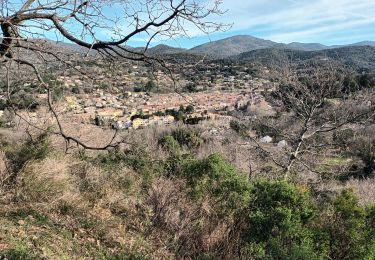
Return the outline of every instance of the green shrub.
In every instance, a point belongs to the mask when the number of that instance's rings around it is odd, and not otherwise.
[[[188,128],[179,128],[172,131],[171,135],[180,145],[181,146],[185,146],[191,149],[197,148],[203,144],[203,139],[199,136],[198,132]]]
[[[39,101],[35,99],[35,97],[34,95],[29,93],[25,93],[24,91],[20,91],[20,92],[13,95],[11,99],[11,105],[16,108],[19,109],[26,109],[31,111],[35,111],[40,105]]]
[[[257,122],[252,126],[253,130],[255,130],[257,134],[257,135],[262,136],[270,136],[276,138],[280,137],[279,136],[279,134],[278,130],[261,122]]]
[[[176,141],[173,136],[169,135],[166,135],[164,136],[158,140],[158,145],[160,146],[167,151],[173,153],[175,153],[181,149],[179,142]]]
[[[200,199],[205,196],[209,196],[214,198],[218,201],[217,205],[221,211],[229,211],[238,210],[245,206],[249,199],[249,183],[243,174],[237,171],[218,154],[214,154],[201,160],[191,160],[186,163],[184,167],[183,174],[192,190],[193,197]]]
[[[237,133],[243,135],[249,130],[249,129],[250,128],[245,125],[235,120],[231,120],[230,123],[230,128],[236,132]]]
[[[251,191],[251,201],[245,219],[248,226],[242,231],[242,235],[248,254],[269,259],[306,259],[302,256],[309,256],[311,260],[319,257],[314,253],[313,233],[307,226],[312,220],[316,212],[308,193],[302,188],[289,183],[285,181],[260,181],[255,183]]]
[[[194,93],[199,91],[196,84],[194,83],[188,83],[185,87],[184,85],[183,91],[185,92]]]
[[[13,172],[17,172],[22,169],[26,162],[33,160],[39,160],[44,159],[48,155],[51,150],[51,146],[49,138],[47,134],[43,133],[34,139],[29,139],[25,142],[17,146],[11,147],[6,148],[6,156],[10,162],[11,168]]]
[[[25,247],[17,249],[14,248],[12,249],[8,249],[2,252],[0,252],[0,259],[19,260],[19,259],[26,260],[35,260],[40,259],[32,250],[28,249]]]
[[[319,250],[328,252],[327,256],[331,259],[374,259],[375,253],[375,243],[373,235],[374,235],[375,227],[373,222],[374,216],[374,211],[372,207],[367,211],[365,207],[359,204],[358,199],[356,198],[351,190],[344,190],[333,202],[328,208],[323,211],[318,228],[319,235],[323,245]]]
[[[101,165],[106,171],[110,172],[117,171],[121,169],[125,166],[130,167],[139,174],[143,177],[143,187],[146,188],[150,185],[154,177],[158,176],[162,172],[163,166],[163,162],[153,160],[152,154],[151,154],[143,147],[134,146],[130,149],[125,151],[119,151],[111,152],[105,155],[100,155],[98,159],[99,159]]]
[[[182,176],[184,169],[185,165],[189,164],[188,163],[196,160],[194,156],[190,154],[186,153],[176,152],[178,153],[171,153],[168,158],[164,161],[164,167],[163,165],[164,173],[168,176]]]
[[[8,218],[13,221],[16,222],[20,221],[18,220],[23,220],[31,216],[32,216],[33,221],[33,225],[34,224],[38,226],[42,226],[48,224],[49,220],[48,217],[41,213],[31,208],[20,208],[15,211],[11,212],[9,212]]]

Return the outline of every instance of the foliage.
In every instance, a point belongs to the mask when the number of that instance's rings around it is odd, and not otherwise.
[[[185,108],[185,112],[189,114],[194,112],[194,106],[190,104]]]
[[[156,85],[154,81],[153,80],[149,80],[144,86],[135,86],[134,89],[135,92],[150,92],[156,89],[157,86]]]
[[[245,177],[237,171],[218,154],[214,154],[201,160],[191,160],[184,166],[183,175],[187,180],[188,184],[192,189],[192,195],[196,198],[201,198],[205,196],[211,196],[220,201],[219,206],[220,209],[225,211],[230,210],[237,210],[243,208],[250,197],[249,192],[249,184]]]
[[[312,231],[307,226],[312,220],[316,214],[316,210],[310,198],[308,193],[303,187],[299,187],[285,181],[260,181],[255,183],[251,191],[252,197],[248,211],[245,218],[248,225],[243,231],[243,238],[251,255],[255,252],[261,253],[261,257],[273,259],[299,259],[306,254],[313,259],[319,258],[314,252],[314,244]]]
[[[331,259],[373,259],[375,255],[375,242],[373,238],[375,227],[372,221],[374,216],[371,207],[369,211],[363,206],[359,204],[358,199],[356,198],[351,190],[345,190],[322,212],[318,223],[316,232],[319,234],[320,250],[327,252],[327,256]]]
[[[190,128],[177,128],[171,132],[171,136],[181,145],[179,146],[185,146],[189,148],[197,148],[201,145],[203,144],[203,139],[200,137],[198,132]]]
[[[175,153],[181,149],[179,142],[175,140],[173,136],[169,135],[166,135],[159,139],[158,144],[160,146],[164,149],[168,151],[168,152]]]
[[[275,137],[275,138],[279,136],[279,134],[278,130],[270,126],[265,123],[258,121],[259,122],[255,122],[255,123],[252,127],[256,132],[259,136],[268,136]]]
[[[159,148],[163,149],[165,157],[156,160],[149,146],[135,145],[125,150],[119,149],[84,162],[74,157],[74,163],[68,161],[64,167],[58,168],[56,155],[51,159],[49,148],[43,150],[44,137],[25,142],[14,149],[14,157],[21,165],[24,154],[31,154],[13,191],[9,193],[10,199],[6,208],[0,208],[0,232],[1,239],[8,245],[3,255],[16,258],[41,257],[42,252],[49,257],[74,258],[84,257],[93,258],[133,259],[159,258],[278,259],[375,259],[375,206],[361,205],[351,190],[344,190],[341,194],[317,203],[315,194],[310,192],[310,188],[284,180],[248,179],[246,175],[238,170],[220,155],[198,156],[193,149],[187,150],[191,138],[199,138],[192,129],[182,127],[164,135],[158,141]],[[26,234],[20,238],[18,230],[26,230]],[[33,152],[20,148],[27,144]],[[124,237],[122,243],[118,242],[118,237]],[[60,248],[61,243],[68,246]]]
[[[35,254],[30,250],[23,248],[17,249],[11,248],[13,249],[9,249],[2,252],[0,252],[0,259],[8,259],[12,260],[14,259],[33,260],[39,259],[36,254]]]
[[[158,176],[162,168],[162,164],[156,161],[153,162],[151,154],[147,151],[145,147],[139,146],[134,146],[130,149],[124,151],[116,150],[105,155],[100,155],[99,160],[103,168],[108,171],[118,171],[125,167],[130,167],[138,173],[143,177],[143,188],[147,188],[150,184],[154,178]]]
[[[22,169],[25,164],[29,161],[34,160],[40,160],[45,158],[51,151],[51,146],[48,134],[44,133],[35,138],[31,138],[27,139],[24,143],[14,146],[10,146],[6,147],[6,156],[10,162],[11,167],[13,172],[17,172]]]
[[[234,120],[231,120],[230,123],[230,128],[235,131],[235,132],[240,134],[243,135],[249,130],[249,127],[248,127],[244,124]]]
[[[374,174],[375,168],[375,139],[373,136],[373,132],[371,132],[366,135],[359,136],[355,138],[351,141],[350,145],[350,149],[353,155],[359,157],[362,161],[364,165],[361,173],[359,173],[357,177],[368,177]]]
[[[184,93],[185,92],[193,93],[198,92],[198,89],[196,84],[194,83],[189,83],[184,87],[183,91],[184,89]]]
[[[354,136],[354,132],[352,129],[348,128],[349,129],[345,129],[334,132],[333,137],[333,139],[334,143],[343,148],[345,148],[349,145],[351,140]]]
[[[19,109],[27,109],[31,111],[35,111],[40,105],[40,103],[35,98],[33,94],[24,92],[25,91],[20,91],[11,96],[11,105],[16,108]],[[7,106],[8,107],[9,103]]]
[[[177,111],[178,110],[171,109],[167,109],[165,112],[166,116],[167,115],[173,116],[176,121],[184,121],[186,116],[184,111],[181,110],[181,109]]]
[[[154,81],[153,80],[149,80],[145,85],[144,88],[145,92],[149,92],[153,91],[156,87],[156,85]]]

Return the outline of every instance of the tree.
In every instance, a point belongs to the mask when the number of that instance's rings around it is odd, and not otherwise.
[[[318,155],[322,148],[332,147],[334,143],[329,135],[351,124],[360,124],[370,123],[375,114],[374,95],[370,92],[366,90],[361,91],[357,90],[348,91],[344,91],[344,77],[346,73],[337,69],[321,65],[318,69],[313,70],[302,77],[297,74],[286,75],[281,85],[273,94],[273,98],[274,106],[279,107],[282,112],[277,119],[265,124],[278,138],[282,138],[287,141],[289,147],[276,156],[272,156],[266,149],[262,151],[268,153],[276,164],[282,168],[286,178],[298,166],[315,172],[314,165]]]
[[[43,80],[43,69],[49,68],[53,63],[79,70],[71,63],[70,56],[56,50],[56,43],[61,41],[73,43],[85,55],[95,55],[110,61],[122,59],[143,62],[153,66],[160,65],[165,67],[165,63],[162,59],[149,56],[147,50],[152,40],[157,38],[166,39],[187,35],[187,27],[193,26],[204,32],[208,33],[222,29],[225,25],[208,20],[213,15],[223,14],[219,7],[221,1],[217,0],[208,2],[192,0],[116,0],[112,1],[102,0],[69,0],[65,1],[33,0],[17,1],[3,0],[1,5],[0,20],[2,38],[0,44],[0,61],[6,74],[8,91],[13,77],[12,71],[20,67],[27,67],[33,70],[39,83],[39,87],[48,93],[48,105],[58,125],[58,130],[53,132],[64,138],[67,143],[72,142],[86,149],[95,149],[99,148],[86,145],[78,139],[66,133],[55,111],[50,97],[52,86]],[[145,38],[147,42],[142,50],[131,48],[127,45],[131,40],[138,37]],[[110,143],[98,149],[105,149],[115,146]],[[12,90],[7,95],[10,102]],[[107,11],[111,9],[111,14]],[[73,60],[78,58],[73,56]],[[114,136],[111,141],[115,140]],[[44,38],[48,38],[47,42]]]
[[[154,81],[150,80],[145,84],[144,89],[146,92],[150,92],[156,88],[156,85]]]
[[[185,91],[191,93],[198,92],[196,84],[192,82],[193,83],[188,83],[184,88]]]
[[[370,128],[364,130],[351,140],[349,147],[353,155],[358,157],[363,163],[363,169],[359,175],[363,177],[368,177],[375,173],[375,145],[374,128]]]
[[[188,114],[190,114],[194,112],[194,106],[190,104],[186,107],[185,112]]]
[[[2,14],[0,20],[3,37],[0,47],[0,57],[12,58],[17,59],[15,49],[22,48],[34,51],[44,51],[39,48],[28,45],[30,36],[44,35],[48,31],[56,32],[62,37],[78,45],[92,50],[96,50],[106,55],[130,58],[130,54],[136,55],[138,60],[146,60],[145,53],[133,51],[123,46],[135,36],[149,34],[147,48],[151,40],[160,34],[169,37],[173,37],[184,34],[184,23],[191,23],[201,30],[208,32],[219,29],[222,25],[215,23],[211,23],[203,20],[212,14],[221,14],[219,7],[220,1],[215,1],[211,6],[194,1],[181,0],[177,1],[172,0],[110,1],[101,0],[57,1],[44,1],[28,0],[21,6],[13,1],[4,0],[2,6]],[[111,35],[110,40],[103,38],[99,30],[106,30]],[[106,15],[106,8],[117,8],[113,16]],[[130,31],[121,29],[126,25],[130,25]],[[36,27],[42,32],[36,33],[32,31]],[[32,45],[36,45],[37,41],[31,41]]]

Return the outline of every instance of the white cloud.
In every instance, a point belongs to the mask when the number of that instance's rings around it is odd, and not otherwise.
[[[375,28],[374,14],[375,12],[375,0],[299,0],[255,0],[251,1],[247,0],[224,0],[223,8],[229,9],[229,13],[219,19],[224,22],[234,22],[233,31],[246,31],[250,34],[254,33],[273,40],[284,41],[301,41],[311,39],[319,39],[321,33],[330,33],[334,34],[350,30],[361,29],[362,27]]]
[[[228,9],[228,12],[221,16],[212,16],[207,20],[211,21],[220,22],[233,25],[229,33],[225,33],[213,35],[214,39],[236,34],[246,34],[253,35],[258,37],[286,43],[295,41],[304,42],[317,42],[329,44],[335,44],[348,43],[363,40],[375,40],[375,0],[223,0],[222,10]],[[210,40],[209,35],[208,37],[191,23],[185,22],[184,28],[189,36],[201,39]],[[191,47],[192,41],[184,40],[177,36],[177,41],[172,43],[174,45],[182,44]],[[168,37],[160,36],[153,39],[153,45],[165,41],[171,42]],[[148,35],[141,34],[131,41],[141,43],[148,39]],[[124,34],[130,30],[127,25],[120,28]],[[108,31],[102,33],[108,36],[114,36]],[[202,3],[212,2],[214,0],[202,0]]]

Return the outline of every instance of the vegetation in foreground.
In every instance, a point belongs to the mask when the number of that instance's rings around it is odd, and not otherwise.
[[[199,258],[204,259],[227,258],[268,259],[375,259],[375,206],[361,203],[351,189],[344,189],[331,196],[325,196],[311,187],[290,180],[259,178],[250,178],[226,161],[221,155],[197,156],[197,148],[205,143],[198,135],[185,129],[179,129],[164,134],[154,139],[150,145],[140,145],[93,156],[87,156],[83,153],[67,155],[52,147],[48,136],[43,135],[18,145],[2,140],[0,220],[0,256],[9,259],[67,259],[84,258],[107,259]]]

